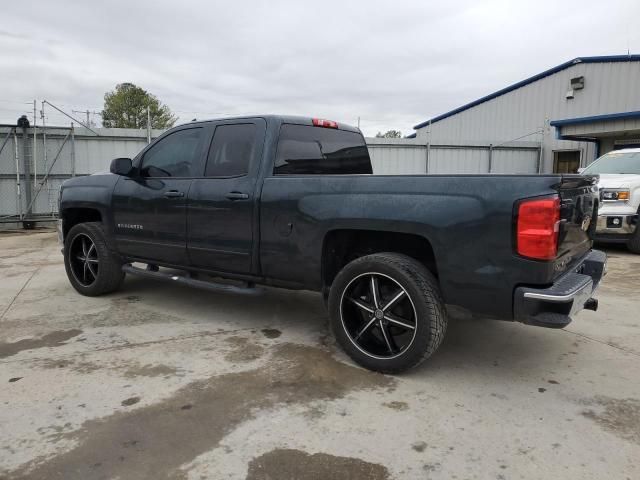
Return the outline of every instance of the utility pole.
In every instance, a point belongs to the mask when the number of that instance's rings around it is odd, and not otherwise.
[[[86,116],[86,126],[91,127],[90,113],[96,113],[94,112],[90,112],[90,110],[86,109],[88,110],[82,111],[72,110],[72,113],[84,113]]]
[[[25,189],[25,196],[27,205],[26,218],[30,217],[32,211],[31,182],[31,173],[30,164],[27,153],[28,134],[29,122],[27,115],[22,115],[17,122],[17,127],[22,129],[22,153],[23,167],[25,182],[24,181]],[[28,229],[33,229],[33,222],[23,221],[23,228]]]
[[[46,135],[45,112],[44,108],[45,104],[45,101],[42,101],[41,112],[40,110],[42,122],[43,151],[43,164],[45,171],[48,167],[47,162],[47,154]]]
[[[33,103],[33,146],[32,151],[34,182],[34,188],[38,187],[37,186],[37,133],[36,129],[37,119],[37,114],[36,101],[34,98]]]
[[[76,174],[76,168],[75,147],[75,131],[73,122],[71,122],[70,138],[71,142],[71,149],[70,154],[72,169],[72,176],[73,178]]]
[[[430,118],[428,125],[428,133],[427,146],[426,173],[429,173],[430,169],[431,158],[431,120]]]
[[[151,107],[147,106],[147,140],[149,145],[151,142],[151,121],[150,108]]]

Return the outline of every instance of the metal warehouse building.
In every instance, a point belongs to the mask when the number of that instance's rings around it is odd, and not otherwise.
[[[454,171],[458,173],[493,172],[497,173],[518,172],[575,172],[606,152],[627,146],[640,146],[640,55],[625,55],[576,58],[415,126],[416,132],[411,136],[421,143],[453,147],[457,145],[471,146],[475,144],[489,145],[488,151],[478,150],[457,159]],[[528,150],[510,151],[509,158],[497,156],[501,149],[515,141],[539,142],[538,158]]]

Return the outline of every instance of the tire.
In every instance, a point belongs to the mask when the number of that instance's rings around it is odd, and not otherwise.
[[[632,236],[627,242],[627,247],[629,251],[636,254],[640,254],[640,227],[638,226],[637,225],[635,231]]]
[[[97,296],[116,291],[121,285],[125,275],[122,269],[122,261],[109,249],[102,224],[97,222],[77,224],[71,228],[64,241],[64,259],[65,269],[70,282],[77,292],[86,296]]]
[[[347,354],[358,364],[368,369],[385,373],[399,373],[416,366],[428,358],[438,349],[445,335],[447,319],[437,280],[421,263],[405,255],[394,253],[378,253],[359,258],[346,265],[337,275],[331,287],[329,298],[330,323],[335,338]],[[367,293],[367,281],[370,286]]]

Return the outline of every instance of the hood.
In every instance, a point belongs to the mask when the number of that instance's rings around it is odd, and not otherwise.
[[[634,174],[600,174],[600,178],[598,184],[599,188],[631,188],[640,185],[640,175]]]

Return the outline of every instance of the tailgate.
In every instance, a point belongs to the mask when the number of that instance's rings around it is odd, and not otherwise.
[[[588,252],[591,247],[596,225],[598,206],[597,184],[598,176],[573,175],[562,175],[560,184],[556,186],[561,200],[560,222],[558,242],[558,255],[554,266],[557,273],[564,271],[575,261]]]

